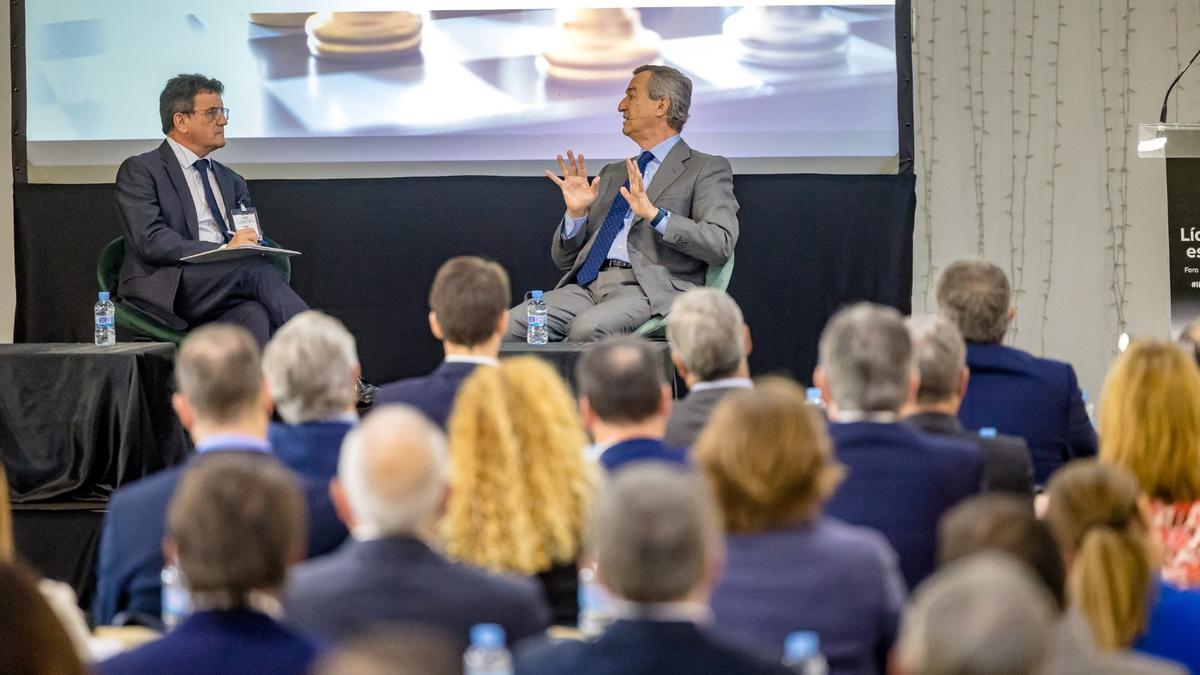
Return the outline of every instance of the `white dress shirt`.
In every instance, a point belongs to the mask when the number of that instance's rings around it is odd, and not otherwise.
[[[224,245],[226,238],[216,222],[206,201],[200,171],[192,165],[201,157],[168,136],[167,141],[173,150],[179,162],[196,210],[200,240]],[[213,172],[210,164],[205,176],[208,180],[218,204],[222,210],[222,217],[227,225],[231,222],[224,206],[224,201]]]

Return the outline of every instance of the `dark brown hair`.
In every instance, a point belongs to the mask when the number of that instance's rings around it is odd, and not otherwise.
[[[84,675],[86,672],[66,631],[38,589],[36,576],[21,565],[0,561],[0,587],[3,591],[3,600],[0,604],[0,672],[24,675]]]
[[[510,284],[506,271],[497,263],[473,256],[459,256],[447,260],[437,272],[429,294],[430,308],[436,315],[446,341],[458,345],[473,346],[487,341],[495,332],[499,317],[507,311],[511,298]]]

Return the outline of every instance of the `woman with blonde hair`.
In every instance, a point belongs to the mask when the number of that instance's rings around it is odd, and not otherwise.
[[[1150,528],[1164,550],[1163,575],[1167,581],[1181,587],[1200,587],[1200,371],[1193,360],[1175,344],[1156,341],[1136,341],[1116,360],[1106,379],[1100,413],[1100,457],[1102,461],[1124,468],[1135,476],[1142,490],[1150,499]]]
[[[449,500],[441,532],[450,558],[498,571],[538,576],[558,624],[575,624],[578,612],[576,560],[580,553],[585,518],[593,488],[593,473],[583,453],[587,440],[578,417],[574,399],[552,366],[535,357],[519,357],[503,360],[498,367],[477,368],[461,387],[447,425],[451,459]]]
[[[1052,476],[1047,488],[1048,502],[1044,518],[1059,546],[1067,567],[1067,600],[1072,609],[1083,616],[1100,650],[1116,651],[1128,648],[1181,663],[1200,673],[1200,643],[1193,638],[1200,627],[1200,592],[1176,589],[1162,582],[1157,572],[1157,549],[1149,526],[1146,506],[1135,478],[1125,470],[1092,460],[1072,462]]]
[[[816,631],[832,673],[884,673],[886,656],[895,635],[905,592],[896,554],[881,533],[847,524],[822,514],[824,505],[843,476],[843,468],[835,461],[823,418],[817,410],[806,405],[804,391],[790,379],[770,378],[758,381],[754,388],[728,394],[718,405],[694,446],[693,457],[712,488],[720,507],[727,536],[726,570],[712,597],[716,634],[736,644],[777,659],[782,656],[786,636],[796,630]]]

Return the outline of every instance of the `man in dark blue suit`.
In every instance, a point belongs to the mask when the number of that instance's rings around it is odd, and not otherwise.
[[[507,274],[499,264],[472,256],[461,256],[450,259],[439,268],[430,291],[429,300],[430,305],[429,322],[431,331],[443,344],[445,356],[443,363],[428,376],[406,379],[380,387],[374,400],[377,405],[399,403],[415,407],[444,429],[460,385],[478,365],[496,366],[501,341],[507,333],[510,286]]]
[[[224,129],[229,113],[222,100],[223,84],[218,80],[196,74],[175,76],[166,83],[159,100],[162,129],[167,138],[157,149],[126,159],[116,174],[117,202],[124,226],[125,252],[117,290],[120,297],[174,330],[182,330],[213,321],[233,322],[247,329],[262,346],[274,330],[307,307],[267,259],[258,255],[231,261],[196,264],[180,263],[181,258],[225,246],[234,247],[257,244],[260,232],[252,228],[236,230],[232,217],[235,211],[252,207],[245,179],[208,156],[225,145]]]
[[[1035,482],[1042,486],[1055,470],[1071,459],[1097,454],[1098,440],[1087,414],[1075,373],[1070,364],[1038,357],[1001,343],[1015,314],[1007,276],[998,266],[979,259],[962,259],[944,269],[938,281],[936,293],[940,312],[956,324],[967,342],[966,362],[971,372],[971,379],[957,416],[966,428],[974,430],[987,427],[1025,439],[1030,449],[1035,470]]]
[[[346,438],[332,491],[338,511],[352,531],[352,540],[332,554],[305,563],[293,570],[283,599],[289,622],[311,634],[338,640],[357,635],[383,624],[397,624],[437,631],[464,649],[473,624],[499,623],[512,643],[540,632],[549,625],[550,613],[539,588],[531,579],[500,576],[446,560],[439,551],[436,525],[446,500],[448,459],[444,434],[416,410],[403,406],[387,406],[375,410]]]
[[[838,461],[847,466],[847,474],[827,506],[827,513],[850,523],[871,527],[883,533],[899,556],[901,570],[911,589],[935,569],[938,520],[944,512],[962,499],[980,491],[984,470],[984,455],[977,444],[944,437],[928,436],[899,421],[899,411],[906,402],[914,400],[919,384],[909,334],[898,311],[863,302],[840,311],[832,317],[822,333],[814,381],[829,404],[830,432]]]
[[[167,507],[185,468],[205,455],[222,452],[271,454],[266,435],[272,406],[261,376],[259,350],[252,336],[244,330],[228,324],[213,324],[193,331],[184,342],[176,359],[175,374],[178,390],[172,400],[174,410],[194,442],[197,454],[184,465],[169,468],[116,490],[110,501],[102,532],[97,570],[97,594],[93,605],[96,624],[110,624],[118,613],[127,613],[151,622],[160,615],[162,552]],[[321,510],[318,493],[307,493],[308,510],[315,513]]]
[[[688,466],[686,451],[668,446],[663,442],[672,403],[671,390],[665,381],[657,355],[641,337],[624,336],[608,338],[591,347],[577,363],[576,374],[581,419],[593,438],[594,445],[591,452],[605,469],[611,472],[633,462],[658,461],[680,466]]]
[[[646,463],[626,468],[614,476],[598,499],[591,530],[591,545],[597,552],[597,578],[614,599],[617,618],[596,640],[532,643],[518,651],[515,672],[519,675],[597,675],[678,673],[703,674],[784,674],[793,672],[780,664],[763,660],[718,641],[707,627],[713,621],[708,601],[721,573],[723,554],[722,535],[712,498],[698,477],[674,470],[665,465]]]

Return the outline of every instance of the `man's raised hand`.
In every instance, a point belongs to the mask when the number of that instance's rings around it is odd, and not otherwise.
[[[546,176],[558,185],[562,192],[568,216],[572,218],[579,218],[586,215],[591,205],[597,197],[600,178],[598,174],[589,184],[584,155],[580,154],[577,158],[572,150],[568,150],[566,159],[561,155],[556,156],[562,176],[558,177],[550,170],[545,171]]]

